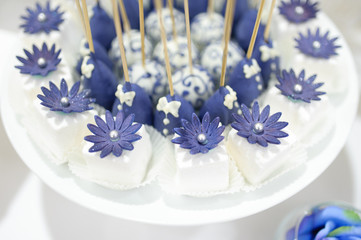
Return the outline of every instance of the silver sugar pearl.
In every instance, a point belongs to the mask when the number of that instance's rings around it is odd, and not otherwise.
[[[119,140],[120,138],[119,134],[117,130],[113,130],[109,132],[109,134],[110,140],[114,142]]]
[[[45,13],[39,13],[37,17],[37,20],[40,22],[45,22],[47,19],[47,17]]]
[[[303,89],[302,85],[300,84],[295,84],[294,87],[293,91],[298,94],[302,93]]]
[[[299,15],[301,15],[305,12],[304,11],[303,7],[299,6],[296,6],[295,9],[295,13]]]
[[[47,60],[46,62],[45,58],[42,57],[38,59],[37,62],[37,63],[40,68],[45,68],[47,65]]]
[[[70,104],[69,99],[66,97],[62,97],[60,100],[60,102],[63,108],[64,107],[68,107]]]
[[[199,143],[204,145],[207,144],[208,141],[206,135],[203,133],[202,133],[197,136],[197,140]]]
[[[263,132],[264,130],[264,126],[263,124],[258,122],[259,123],[256,123],[253,127],[253,131],[257,134],[259,134]]]
[[[318,41],[314,41],[312,45],[314,49],[319,49],[321,47],[321,43]]]

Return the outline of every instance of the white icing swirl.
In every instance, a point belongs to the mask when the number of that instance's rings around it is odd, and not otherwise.
[[[156,107],[158,111],[163,112],[164,112],[166,116],[170,113],[171,114],[175,117],[178,118],[179,116],[179,109],[181,105],[181,102],[179,101],[174,101],[168,102],[166,98],[167,97],[164,97],[160,98]]]
[[[85,56],[83,59],[81,66],[81,70],[82,74],[83,75],[87,78],[90,79],[92,75],[93,69],[94,71],[94,66],[95,65],[91,64],[86,63],[90,60],[90,56]]]
[[[229,86],[225,86],[225,88],[230,92],[226,95],[225,95],[223,104],[229,109],[232,110],[235,104],[235,101],[238,105],[237,100],[237,96],[235,91]]]
[[[117,88],[117,90],[115,94],[118,99],[119,99],[121,104],[125,104],[124,103],[130,107],[132,107],[133,101],[135,97],[136,94],[135,91],[124,92],[123,89],[123,87],[120,83]]]
[[[264,45],[262,45],[259,49],[261,53],[261,61],[265,62],[269,60],[269,59],[273,59],[279,56],[279,51],[277,49],[273,48],[269,48],[268,46]]]
[[[245,76],[247,79],[251,78],[255,75],[259,73],[261,70],[256,60],[254,59],[252,59],[252,64],[250,65],[245,64],[243,67],[243,71],[245,75]]]

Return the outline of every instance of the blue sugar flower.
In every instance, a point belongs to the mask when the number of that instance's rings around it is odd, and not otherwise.
[[[50,9],[50,2],[48,1],[45,8],[38,3],[36,5],[36,9],[33,10],[27,7],[28,16],[21,16],[21,18],[25,20],[25,23],[20,26],[20,27],[24,28],[24,32],[27,33],[33,34],[41,32],[46,32],[48,35],[52,31],[59,31],[59,25],[64,21],[63,16],[64,12],[59,11],[60,6],[58,6],[54,9]]]
[[[135,116],[134,114],[130,114],[127,118],[124,119],[124,115],[122,111],[119,111],[116,116],[114,121],[113,117],[110,111],[106,111],[105,118],[106,122],[98,116],[95,116],[95,121],[98,126],[91,124],[87,124],[88,128],[94,135],[85,136],[85,140],[94,144],[89,150],[89,152],[96,152],[101,151],[100,156],[102,159],[111,153],[117,157],[121,156],[123,150],[128,150],[130,151],[134,149],[132,143],[141,139],[141,136],[136,134],[143,124],[137,123],[133,124]]]
[[[239,132],[236,133],[242,137],[246,138],[251,145],[257,143],[263,147],[267,147],[268,143],[275,144],[280,144],[280,141],[276,138],[283,138],[289,135],[281,130],[289,124],[286,122],[278,122],[278,121],[282,114],[279,112],[269,116],[270,110],[270,106],[268,105],[260,112],[259,105],[257,101],[253,104],[252,110],[251,114],[249,110],[246,105],[243,104],[241,105],[242,115],[232,114],[236,121],[230,125]]]
[[[186,149],[190,149],[190,154],[205,153],[214,148],[225,138],[221,135],[226,127],[222,126],[218,127],[220,121],[220,117],[216,117],[211,123],[208,111],[204,116],[201,123],[198,117],[194,112],[192,115],[192,123],[191,123],[184,119],[182,119],[182,124],[183,128],[174,128],[175,133],[176,133],[180,136],[172,139],[172,143],[179,144],[182,148]]]
[[[316,76],[315,74],[307,79],[305,77],[305,72],[303,69],[297,78],[295,73],[292,68],[289,73],[285,70],[282,71],[282,76],[277,76],[279,83],[276,87],[281,91],[282,95],[290,98],[295,101],[300,100],[309,103],[313,100],[317,101],[322,100],[318,97],[326,93],[318,91],[316,90],[325,83],[314,83]]]
[[[316,33],[312,34],[310,29],[308,29],[307,35],[303,35],[302,33],[299,33],[299,38],[294,40],[297,42],[296,48],[297,48],[303,53],[306,55],[316,58],[329,59],[331,56],[338,55],[335,50],[341,46],[335,45],[335,41],[339,38],[336,37],[331,39],[328,38],[329,32],[328,30],[325,34],[325,35],[320,34],[320,30],[321,29],[317,28]]]
[[[78,93],[80,86],[80,81],[76,82],[72,87],[68,93],[68,86],[65,80],[61,79],[60,90],[53,82],[49,81],[49,86],[50,90],[44,87],[41,88],[44,95],[36,95],[42,101],[41,104],[46,107],[50,108],[51,111],[60,111],[65,113],[78,112],[82,112],[93,108],[88,105],[95,102],[95,99],[87,98],[87,95],[91,92],[88,90],[83,90],[82,92]]]
[[[316,13],[320,10],[317,8],[318,2],[312,3],[308,0],[291,0],[288,2],[283,1],[282,0],[280,8],[279,6],[280,14],[281,14],[289,21],[297,24],[305,22],[313,18],[316,18]]]
[[[24,65],[20,66],[16,66],[22,74],[29,74],[35,76],[35,75],[46,76],[51,72],[56,70],[58,65],[61,60],[59,57],[61,50],[55,51],[55,45],[52,45],[51,49],[48,49],[48,47],[44,42],[40,51],[34,44],[33,47],[33,55],[28,50],[24,49],[27,59],[17,56],[17,59]]]

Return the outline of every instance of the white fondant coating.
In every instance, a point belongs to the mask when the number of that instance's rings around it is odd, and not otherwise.
[[[81,66],[81,71],[84,76],[89,79],[90,78],[91,78],[93,70],[94,70],[94,66],[93,64],[89,64],[87,63],[90,58],[90,56],[85,56],[83,59]]]
[[[224,20],[223,16],[217,13],[207,14],[209,13],[205,12],[197,15],[193,18],[191,25],[191,36],[193,41],[200,50],[201,50],[212,42],[221,41],[224,34]]]
[[[132,83],[138,84],[140,86],[152,97],[153,103],[157,103],[159,98],[165,95],[166,90],[168,85],[167,78],[165,74],[165,69],[161,64],[156,61],[148,60],[144,68],[141,62],[138,62],[132,65],[129,69],[129,77]]]
[[[253,78],[252,77],[262,71],[261,70],[261,69],[258,64],[256,60],[254,59],[252,59],[252,65],[247,65],[246,63],[243,67],[243,71],[245,75],[245,77],[249,79],[249,78]]]
[[[125,104],[124,103],[130,107],[132,107],[133,101],[136,94],[135,91],[124,92],[123,89],[123,85],[119,84],[117,87],[117,92],[116,90],[115,96],[119,99],[121,104]]]
[[[277,87],[272,87],[265,92],[262,98],[263,105],[270,105],[273,112],[282,112],[282,119],[290,124],[287,127],[291,132],[298,136],[298,139],[304,138],[309,138],[315,134],[313,131],[317,131],[317,126],[322,125],[324,121],[331,121],[331,119],[327,119],[326,117],[331,110],[331,104],[326,94],[321,96],[320,95],[321,101],[312,101],[309,103],[298,101],[296,102],[291,100],[287,97],[281,94],[281,92]],[[322,86],[319,90],[322,91]]]
[[[217,84],[221,76],[222,61],[223,51],[224,50],[221,42],[215,42],[206,47],[203,52],[201,56],[201,65],[208,70],[208,71],[213,77],[213,79],[217,80]],[[230,41],[229,43],[227,60],[226,73],[226,80],[233,70],[233,68],[237,65],[239,61],[241,61],[245,53],[238,47],[236,43]]]
[[[33,110],[31,114],[29,114],[25,121],[25,125],[27,125],[27,131],[31,138],[44,153],[51,157],[55,164],[61,164],[66,163],[75,152],[81,152],[81,144],[84,138],[88,134],[87,123],[94,123],[94,115],[97,113],[93,110],[87,111],[80,113],[74,113],[64,114],[66,113],[52,111],[48,108],[41,105],[39,100],[35,100],[33,103]]]
[[[206,100],[213,94],[214,90],[214,84],[211,78],[211,76],[206,69],[200,68],[201,67],[194,64],[192,74],[189,67],[185,67],[175,72],[175,73],[172,77],[174,90],[177,94],[184,97],[187,101],[191,102],[194,107],[197,108],[201,107]]]
[[[72,66],[75,66],[77,60],[76,56],[78,52],[79,48],[79,43],[83,37],[83,32],[81,23],[79,15],[76,10],[76,6],[74,1],[69,1],[55,0],[50,3],[51,9],[54,9],[58,6],[60,6],[59,12],[64,12],[63,17],[64,21],[59,25],[59,31],[51,31],[48,35],[44,32],[33,34],[24,33],[22,28],[20,33],[21,46],[26,49],[30,48],[34,43],[47,43],[48,47],[51,47],[52,44],[56,44],[57,48],[62,50],[62,53],[67,62]]]
[[[123,33],[123,44],[126,56],[126,58],[128,66],[130,66],[137,62],[141,61],[142,57],[141,52],[141,35],[139,31],[134,29],[129,32],[130,33]],[[120,52],[118,39],[116,37],[112,42],[111,48],[109,54],[110,58],[115,62],[118,68],[122,68],[122,62]],[[147,36],[145,36],[145,41],[144,39],[145,47],[145,52],[146,58],[150,58],[152,54],[152,44],[149,40]]]
[[[148,16],[145,20],[145,27],[147,35],[148,35],[153,43],[156,43],[160,41],[160,30],[157,12],[153,11]],[[183,13],[175,9],[173,9],[174,19],[175,17],[175,23],[176,29],[178,36],[181,36],[185,34],[185,18]],[[166,36],[168,37],[172,36],[172,22],[170,14],[169,8],[163,8],[162,11],[163,22],[165,30]]]
[[[292,143],[294,143],[294,138],[290,135],[289,137],[280,139],[281,144],[271,144],[267,147],[263,147],[257,144],[252,144],[248,143],[247,139],[237,135],[237,130],[233,129],[228,133],[227,146],[228,153],[232,159],[236,161],[238,167],[250,184],[256,185],[265,181],[275,174],[279,169],[289,161],[292,156],[287,153],[290,151]]]
[[[167,101],[166,97],[161,97],[163,98],[160,98],[156,107],[159,112],[164,112],[166,116],[170,113],[171,114],[175,117],[178,118],[179,116],[179,109],[181,105],[181,102],[177,101],[173,101],[169,102]]]
[[[188,65],[189,61],[188,59],[188,55],[187,38],[182,36],[178,36],[177,41],[173,39],[168,40],[167,43],[169,59],[169,61],[173,71],[177,70]],[[153,54],[155,59],[157,59],[160,63],[164,64],[164,50],[162,42],[159,42],[154,49],[154,50]],[[193,64],[197,63],[198,57],[198,51],[194,44],[193,43],[191,44],[192,50],[192,60]]]
[[[152,147],[149,135],[146,131],[144,126],[136,133],[142,137],[140,140],[133,142],[134,149],[131,151],[123,150],[121,157],[115,157],[112,153],[104,158],[100,158],[100,152],[89,153],[89,149],[93,144],[87,142],[82,149],[82,155],[94,180],[116,184],[125,185],[133,185],[140,184],[145,177],[150,159],[152,155]]]
[[[225,105],[228,109],[232,110],[235,104],[236,106],[238,105],[236,92],[230,87],[228,85],[225,87],[229,92],[229,94],[225,95],[224,102],[223,101],[224,107]]]
[[[184,149],[175,144],[175,155],[177,171],[176,176],[176,182],[180,191],[195,192],[203,192],[225,190],[229,185],[229,159],[224,141],[221,141],[216,148],[212,149],[206,154],[201,153],[193,155],[189,153],[190,149]]]

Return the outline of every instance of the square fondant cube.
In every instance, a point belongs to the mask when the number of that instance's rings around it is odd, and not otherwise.
[[[143,125],[137,133],[137,134],[141,136],[141,139],[132,143],[134,147],[133,151],[123,150],[122,155],[118,157],[114,156],[112,153],[103,158],[100,158],[100,152],[96,152],[90,153],[89,150],[92,145],[92,143],[87,142],[83,148],[83,157],[90,172],[91,177],[96,181],[101,182],[105,182],[109,184],[115,184],[127,186],[137,185],[140,184],[146,175],[149,162],[152,156],[152,146],[150,141],[150,137]]]
[[[274,175],[292,156],[288,153],[294,140],[290,137],[280,139],[281,144],[277,145],[273,144],[269,144],[268,147],[263,147],[258,144],[250,144],[247,139],[238,135],[236,130],[232,129],[228,136],[227,145],[227,149],[230,156],[236,163],[238,168],[249,182],[254,185],[262,183]]]
[[[216,148],[212,149],[207,153],[205,154],[200,153],[193,155],[189,153],[190,150],[181,148],[179,145],[175,145],[175,154],[177,171],[176,176],[176,182],[180,191],[193,192],[204,192],[224,190],[229,186],[229,160],[224,141],[222,141]]]

